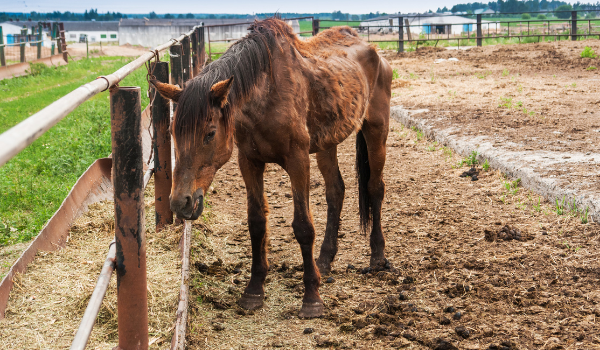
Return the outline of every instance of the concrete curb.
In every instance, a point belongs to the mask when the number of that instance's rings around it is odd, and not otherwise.
[[[540,166],[541,160],[540,155],[546,151],[516,151],[495,147],[491,139],[485,136],[454,136],[453,132],[457,131],[457,128],[435,129],[424,121],[413,115],[427,112],[429,110],[409,111],[399,106],[393,106],[391,110],[391,117],[407,127],[416,127],[422,131],[425,137],[438,142],[465,156],[471,154],[473,150],[478,152],[478,161],[483,162],[487,159],[490,166],[494,169],[498,169],[512,178],[520,178],[522,186],[539,194],[551,202],[560,201],[564,199],[569,203],[575,202],[578,208],[590,208],[588,213],[590,221],[600,222],[600,195],[587,193],[576,184],[568,187],[561,186],[558,180],[543,176],[534,169]],[[573,163],[583,158],[582,154],[574,154],[574,159],[568,161]],[[600,154],[595,154],[596,158],[600,160]],[[541,165],[547,165],[547,162]]]

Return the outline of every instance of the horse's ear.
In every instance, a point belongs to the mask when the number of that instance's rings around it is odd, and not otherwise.
[[[168,83],[162,83],[155,79],[151,79],[150,82],[157,89],[161,96],[167,99],[170,99],[175,102],[178,102],[182,92],[182,89],[176,85],[166,84]]]
[[[221,108],[225,107],[228,101],[227,99],[233,82],[234,77],[232,75],[229,79],[223,80],[216,83],[211,87],[211,94],[214,101],[219,104]]]

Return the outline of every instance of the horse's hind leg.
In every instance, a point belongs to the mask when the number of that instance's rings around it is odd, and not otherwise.
[[[371,207],[371,211],[372,227],[370,239],[371,254],[370,265],[373,268],[379,268],[385,266],[385,257],[384,253],[385,247],[385,240],[382,229],[381,218],[382,203],[384,198],[385,190],[385,185],[383,179],[383,173],[386,157],[386,143],[388,131],[386,122],[385,126],[377,125],[372,125],[367,122],[363,124],[362,132],[366,141],[368,150],[368,158],[370,174],[368,184],[367,184],[369,200]]]
[[[320,255],[317,261],[317,266],[322,274],[328,274],[331,270],[331,264],[338,250],[338,232],[340,224],[340,216],[343,204],[345,191],[345,187],[343,179],[339,170],[337,155],[337,147],[332,147],[331,149],[317,153],[316,155],[318,166],[324,178],[326,189],[326,198],[328,206],[327,215],[327,223],[324,240],[320,251]]]
[[[299,313],[299,317],[304,318],[320,317],[323,313],[323,302],[319,294],[318,290],[320,283],[320,275],[315,263],[313,256],[315,233],[312,217],[309,206],[310,162],[308,152],[303,152],[300,150],[288,158],[284,167],[289,174],[292,187],[294,207],[294,218],[292,224],[295,237],[300,245],[304,269],[304,278],[305,291],[302,308]]]
[[[265,164],[249,161],[243,154],[239,153],[239,165],[245,184],[247,192],[248,208],[248,225],[251,238],[252,256],[251,278],[243,294],[239,301],[239,305],[244,308],[250,310],[259,308],[263,305],[264,295],[264,284],[268,270],[267,251],[268,238],[267,229],[267,220],[268,208],[264,196],[263,174],[265,169]]]

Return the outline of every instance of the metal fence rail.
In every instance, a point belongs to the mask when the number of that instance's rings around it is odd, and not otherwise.
[[[414,43],[435,42],[435,46],[440,41],[457,41],[458,46],[466,41],[475,40],[476,46],[482,46],[485,40],[494,39],[503,39],[518,38],[520,43],[522,38],[547,38],[553,38],[558,39],[562,37],[569,38],[574,41],[583,38],[596,37],[600,38],[600,19],[586,19],[578,18],[580,13],[597,12],[596,10],[586,10],[584,11],[567,11],[571,19],[536,19],[532,18],[527,20],[496,20],[484,21],[481,14],[476,15],[475,22],[471,21],[447,23],[429,23],[426,16],[409,16],[419,19],[420,24],[408,24],[408,17],[401,16],[390,18],[390,22],[394,19],[398,19],[398,24],[380,25],[353,26],[366,41],[376,43],[397,43],[399,52],[404,52],[404,43]],[[454,26],[465,26],[469,29],[458,34],[451,32]],[[315,20],[313,24],[317,26],[318,31],[330,28],[330,26],[319,26],[319,21]],[[523,14],[525,13],[510,13],[510,15]],[[438,17],[451,16],[449,15],[442,15]],[[530,14],[534,12],[526,12]]]

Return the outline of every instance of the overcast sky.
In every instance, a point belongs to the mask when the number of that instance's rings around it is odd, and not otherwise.
[[[110,11],[125,13],[147,13],[154,11],[159,14],[170,13],[253,13],[278,12],[282,13],[289,12],[311,13],[341,11],[345,13],[358,14],[378,11],[387,13],[408,12],[422,12],[430,9],[434,11],[439,7],[451,8],[454,4],[471,2],[475,0],[458,1],[454,0],[378,0],[374,1],[364,0],[337,0],[333,1],[315,0],[298,0],[294,1],[286,0],[233,0],[221,1],[209,0],[105,0],[101,1],[43,0],[0,0],[0,12],[45,12],[60,11],[83,12],[87,9],[94,8],[103,13]]]

